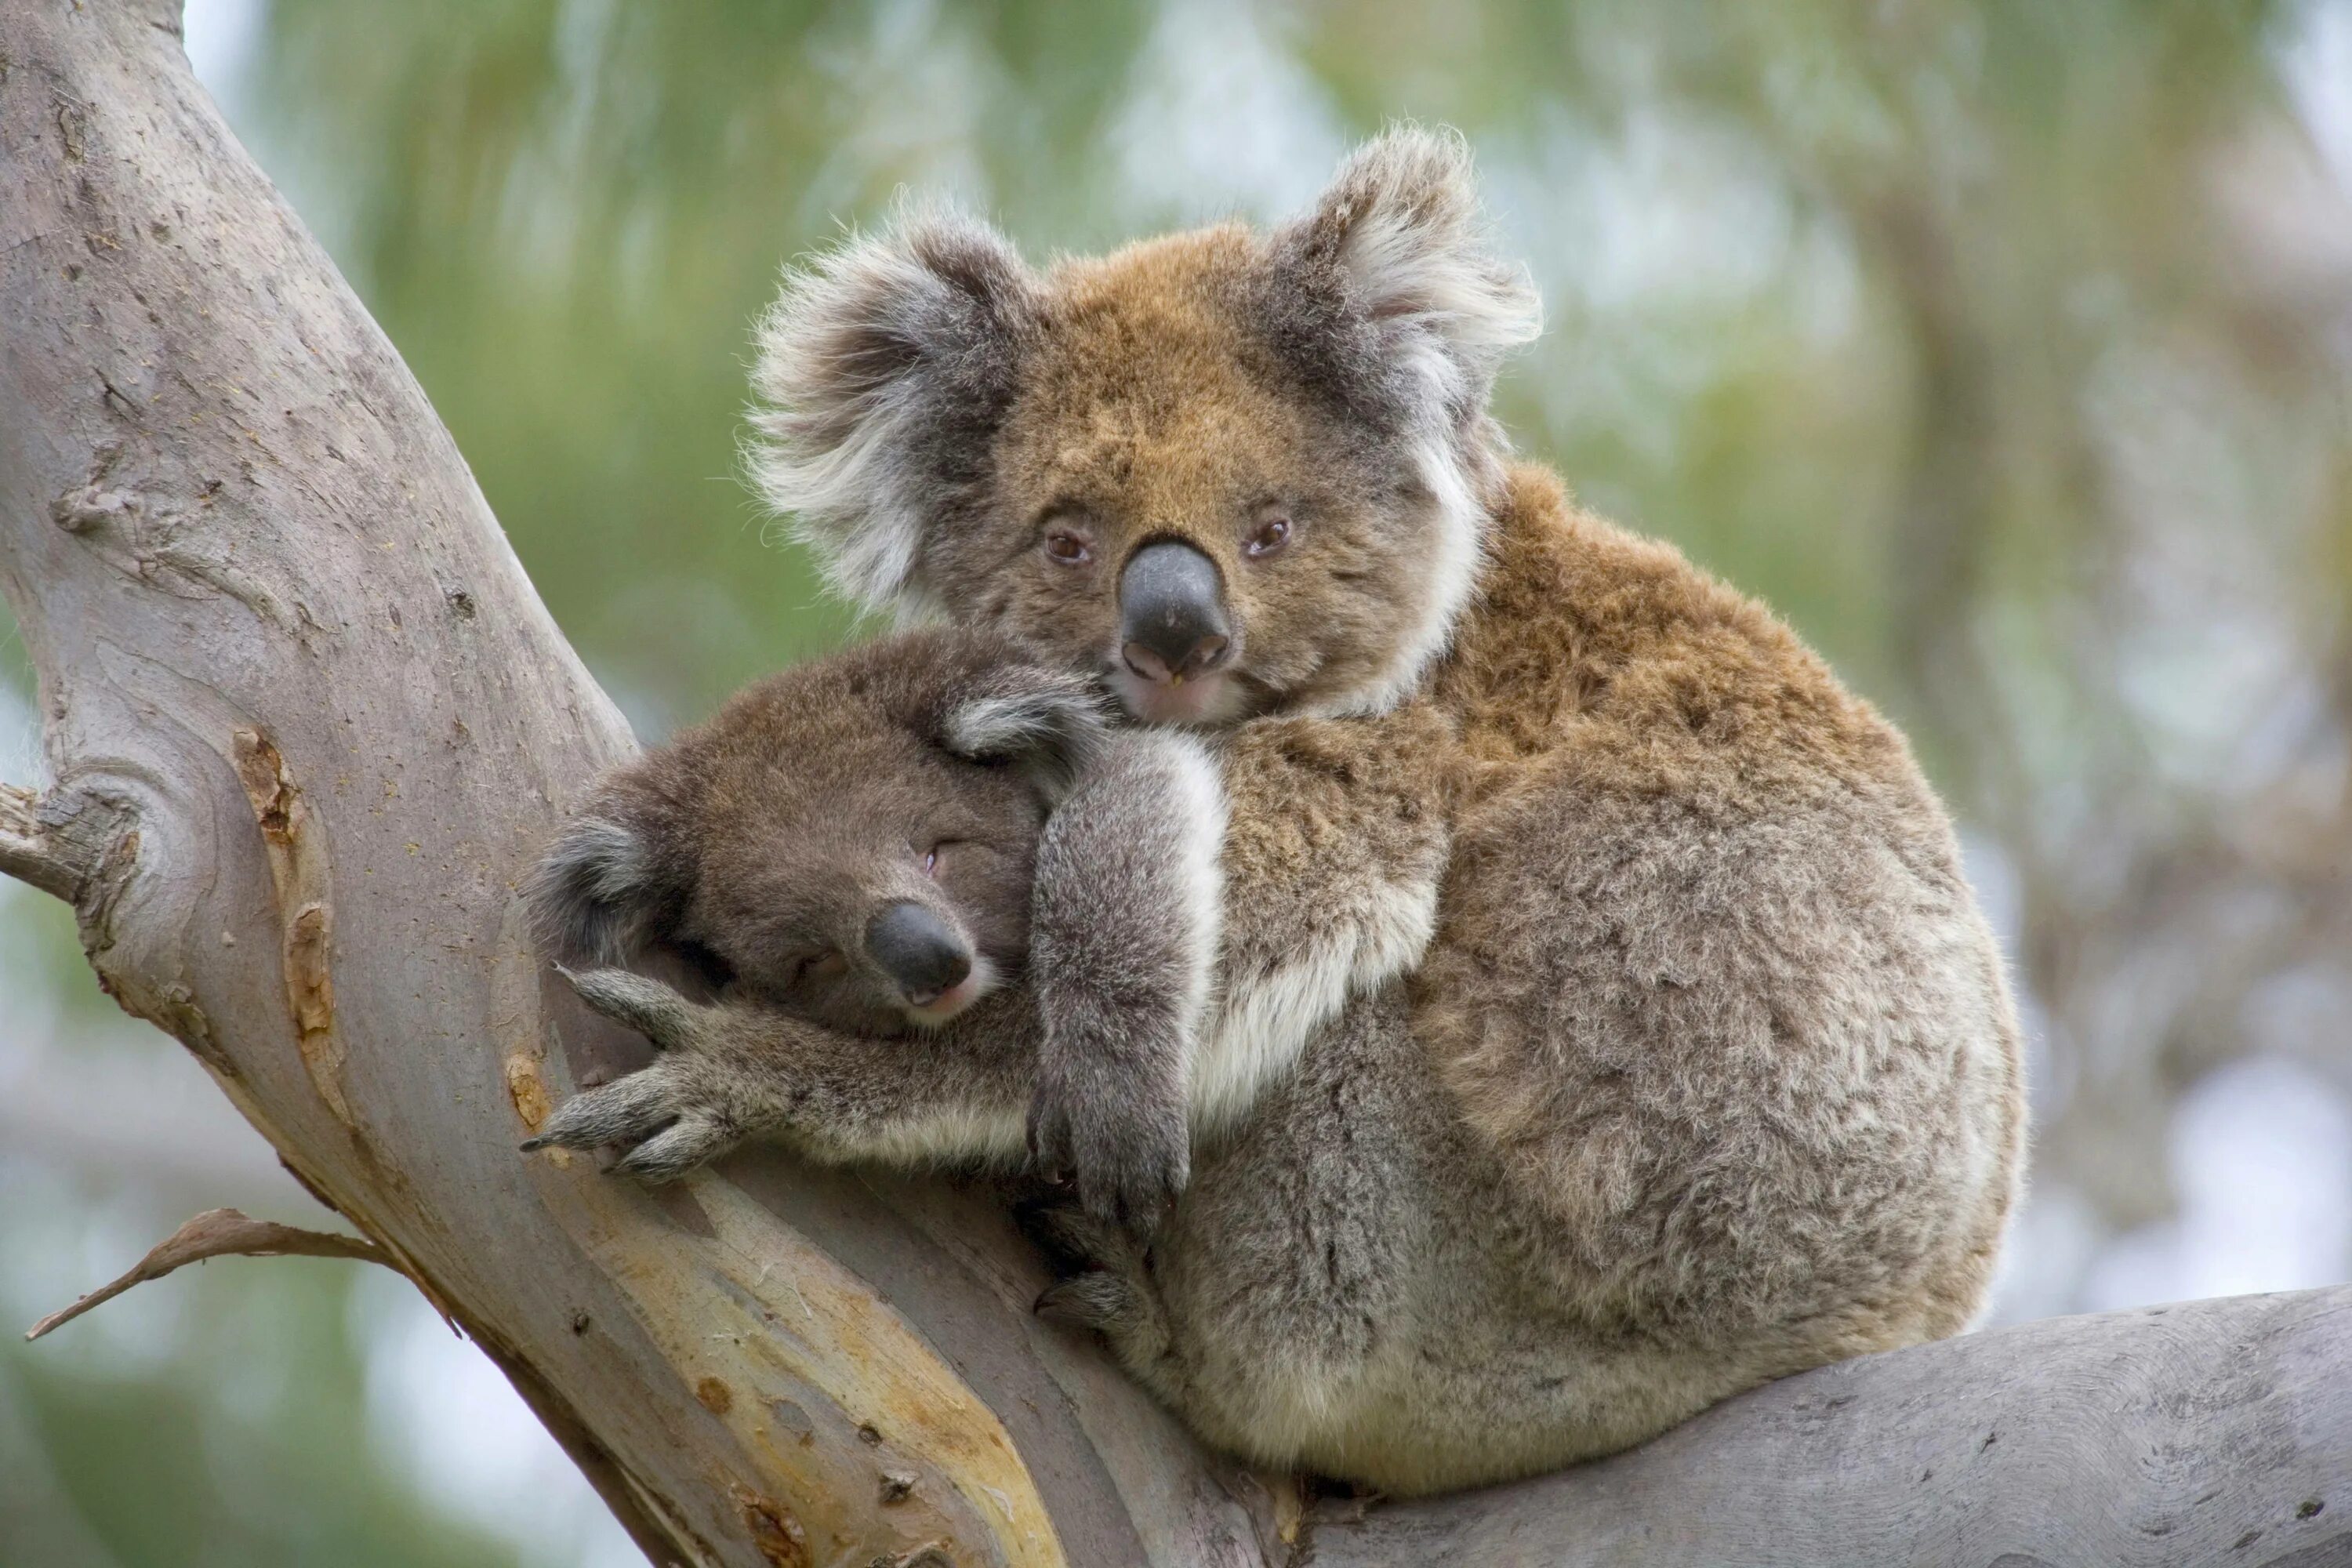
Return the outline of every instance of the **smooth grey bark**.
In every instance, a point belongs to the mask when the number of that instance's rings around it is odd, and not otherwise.
[[[2352,1563],[2352,1285],[2325,1289],[2209,1300],[2021,1324],[1822,1368],[1727,1401],[1640,1448],[1557,1477],[1317,1527],[1315,1568],[1386,1568],[1418,1563],[1564,1568],[1607,1564],[1738,1564],[1745,1568],[2345,1568]]]
[[[1629,1456],[1513,1488],[1412,1507],[1320,1502],[1202,1455],[1099,1354],[1030,1317],[1039,1271],[989,1202],[945,1184],[807,1168],[761,1152],[652,1195],[566,1157],[521,1160],[513,1147],[587,1071],[635,1058],[548,983],[523,934],[513,888],[570,799],[633,742],[546,616],[425,398],[326,258],[236,144],[186,71],[168,0],[0,0],[0,578],[38,671],[54,784],[39,795],[0,787],[0,868],[73,902],[97,973],[125,1007],[180,1037],[309,1189],[346,1217],[500,1365],[656,1561],[706,1564],[1150,1564],[2263,1563],[2347,1562],[2352,1420],[2338,1369],[2352,1351],[2352,1295],[2336,1290],[2034,1325],[1829,1368],[1756,1392]]]

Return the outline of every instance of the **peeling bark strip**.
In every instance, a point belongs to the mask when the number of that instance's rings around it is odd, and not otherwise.
[[[285,984],[301,1058],[312,1084],[339,1121],[357,1132],[358,1127],[341,1088],[344,1048],[335,1031],[331,946],[333,915],[323,831],[314,831],[308,805],[289,776],[278,749],[258,731],[240,728],[232,734],[236,769],[264,837],[282,931],[281,952]]]
[[[149,1251],[131,1270],[35,1323],[25,1334],[26,1341],[36,1340],[140,1284],[157,1279],[190,1263],[225,1256],[278,1257],[295,1256],[359,1259],[397,1268],[386,1252],[364,1239],[254,1220],[234,1208],[221,1208],[204,1212],[184,1222],[173,1235]]]
[[[1983,1567],[1986,1563],[2325,1568],[2352,1555],[2352,1288],[2030,1325],[1820,1370],[1743,1396],[1629,1456],[1517,1486],[1431,1503],[1300,1506],[1298,1489],[1202,1455],[1096,1350],[1029,1315],[1043,1275],[999,1211],[942,1184],[804,1167],[757,1152],[656,1198],[578,1162],[523,1161],[513,1145],[582,1075],[639,1050],[548,994],[510,890],[588,781],[634,750],[625,726],[555,632],[415,381],[188,78],[166,0],[0,0],[0,581],[39,676],[58,788],[42,797],[0,788],[0,869],[75,901],[90,958],[112,994],[197,1048],[245,1115],[489,1354],[656,1563],[709,1567],[1403,1568],[1410,1563]],[[320,809],[362,733],[401,787],[373,810]]]

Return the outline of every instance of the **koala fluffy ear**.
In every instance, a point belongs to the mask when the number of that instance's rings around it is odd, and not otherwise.
[[[683,865],[668,850],[650,805],[620,785],[604,788],[586,811],[562,831],[529,879],[525,891],[535,936],[543,952],[561,963],[620,965],[674,931],[685,914],[689,888]]]
[[[1394,126],[1348,157],[1311,213],[1277,236],[1277,253],[1309,290],[1328,297],[1354,325],[1370,330],[1370,354],[1411,383],[1406,393],[1449,425],[1479,416],[1501,360],[1513,348],[1533,340],[1541,329],[1540,303],[1525,268],[1502,260],[1490,247],[1482,224],[1469,148],[1459,133]]]
[[[1049,802],[1060,800],[1097,754],[1110,724],[1101,695],[1081,677],[1030,666],[1011,666],[991,670],[953,694],[941,720],[941,742],[950,752],[977,762],[1013,763],[1034,779]]]
[[[785,277],[781,295],[758,327],[751,437],[744,456],[753,482],[772,509],[791,518],[795,536],[812,547],[833,590],[868,607],[919,608],[926,597],[921,571],[927,532],[952,528],[979,498],[990,438],[1011,402],[1024,346],[1038,328],[1037,285],[1009,243],[985,224],[948,214],[908,212],[882,234],[856,237]]]

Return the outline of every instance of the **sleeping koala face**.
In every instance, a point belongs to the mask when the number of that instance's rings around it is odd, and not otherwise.
[[[1457,140],[1403,131],[1373,142],[1349,161],[1311,214],[1268,235],[1226,225],[1031,271],[996,234],[971,221],[914,216],[886,235],[853,242],[792,279],[762,330],[752,470],[772,505],[793,517],[838,589],[870,605],[1000,629],[1105,682],[1144,721],[1214,724],[1272,710],[1379,710],[1402,698],[1441,650],[1475,581],[1499,446],[1486,404],[1502,353],[1535,332],[1537,310],[1522,273],[1488,255],[1478,231],[1466,154]]]
[[[1018,971],[1028,953],[1031,876],[1036,838],[1052,798],[1086,759],[1103,721],[1094,692],[1069,674],[1045,668],[991,635],[927,632],[889,638],[787,671],[739,693],[715,717],[610,776],[548,856],[530,892],[543,944],[559,958],[611,964],[659,943],[689,952],[735,988],[837,1029],[877,1035],[944,1023]]]

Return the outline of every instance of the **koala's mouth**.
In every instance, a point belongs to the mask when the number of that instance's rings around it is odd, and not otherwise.
[[[1143,679],[1121,667],[1108,671],[1108,682],[1129,714],[1139,722],[1153,725],[1216,726],[1244,717],[1252,705],[1251,694],[1237,670],[1228,668],[1175,681],[1155,681]]]
[[[958,1016],[995,988],[997,977],[993,967],[983,955],[975,955],[971,970],[961,981],[940,991],[905,994],[901,1009],[910,1023],[921,1027],[937,1027]]]

